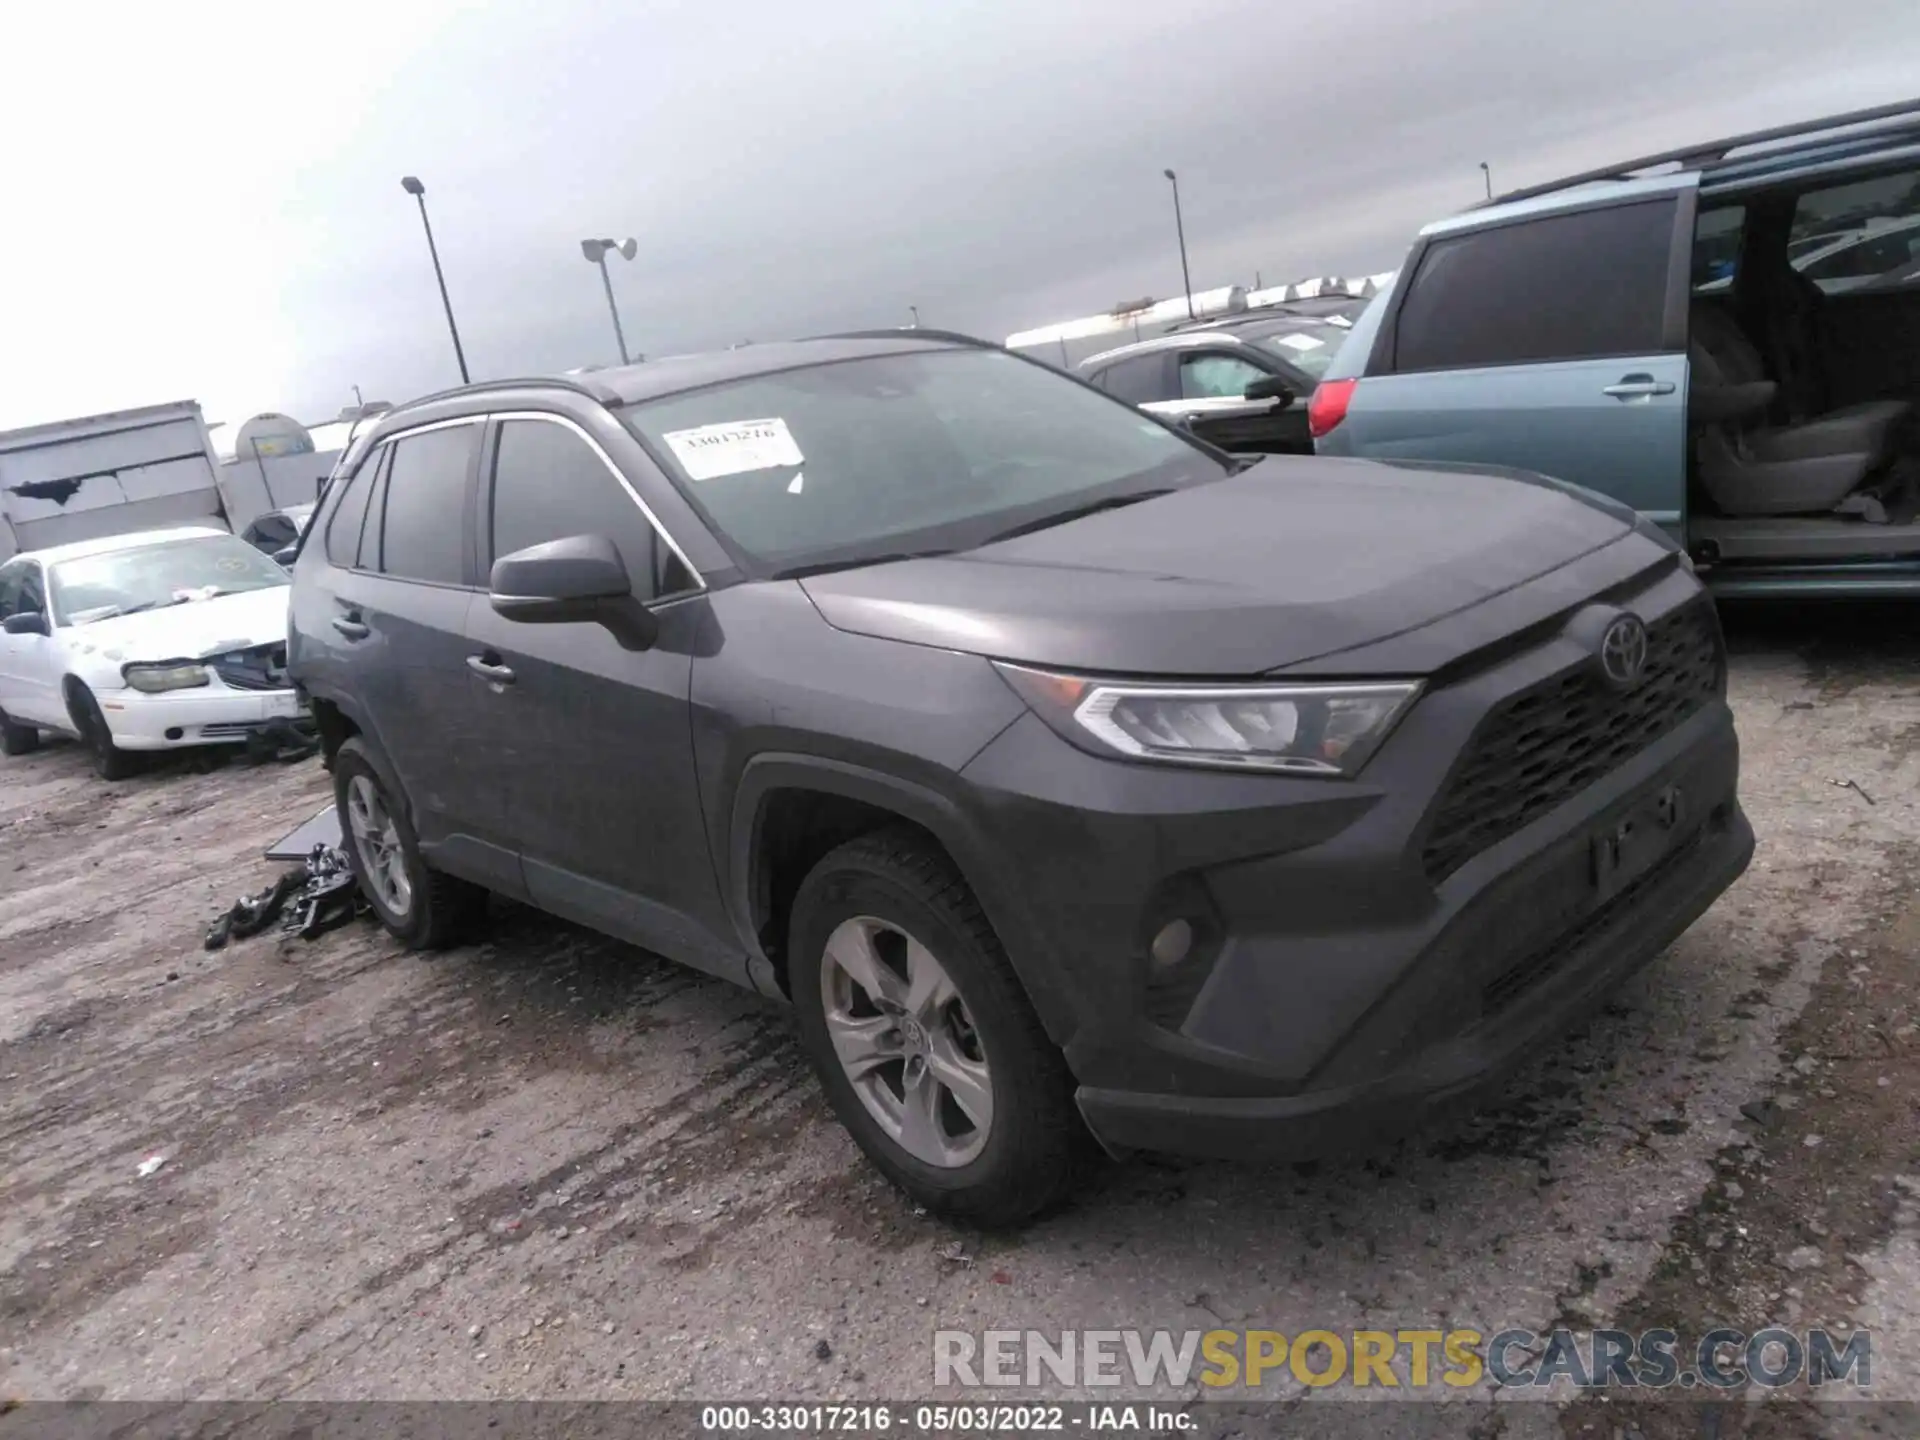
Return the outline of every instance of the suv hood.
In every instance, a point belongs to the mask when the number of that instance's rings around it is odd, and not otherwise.
[[[198,658],[230,650],[286,641],[290,586],[275,586],[103,619],[62,630],[71,651],[116,663]]]
[[[829,624],[845,631],[1053,668],[1146,676],[1251,676],[1379,642],[1474,607],[1621,539],[1636,528],[1632,511],[1540,476],[1317,457],[1270,459],[1226,479],[952,556],[902,561],[806,578],[800,582]],[[1662,558],[1652,540],[1644,563]]]

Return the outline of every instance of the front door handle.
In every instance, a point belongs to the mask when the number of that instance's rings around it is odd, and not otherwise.
[[[1603,393],[1613,398],[1628,399],[1668,395],[1674,393],[1676,387],[1674,383],[1655,380],[1653,376],[1645,374],[1626,375],[1618,382],[1603,388]]]
[[[466,657],[466,665],[475,674],[493,683],[504,685],[513,683],[515,679],[514,671],[509,667],[480,655]]]
[[[337,632],[348,639],[355,640],[366,638],[370,633],[369,627],[359,620],[356,614],[334,618],[331,623]]]

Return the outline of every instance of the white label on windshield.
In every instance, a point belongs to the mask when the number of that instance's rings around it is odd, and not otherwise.
[[[1325,342],[1321,339],[1305,334],[1297,333],[1278,338],[1278,343],[1302,353],[1323,347]]]
[[[775,417],[711,425],[667,433],[662,436],[691,480],[697,482],[730,475],[803,464],[804,458],[784,419]]]
[[[1328,317],[1328,323],[1335,326],[1345,329],[1351,329],[1352,322],[1347,317],[1338,315]]]

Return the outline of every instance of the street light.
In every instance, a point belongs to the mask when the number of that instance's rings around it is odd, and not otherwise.
[[[1172,186],[1173,198],[1187,306],[1189,313],[1189,320],[1195,318],[1191,283],[1178,190],[1177,177],[1173,169],[1169,168],[1162,171]]]
[[[908,307],[912,315],[912,328],[920,328],[920,318],[917,305],[909,305]]]
[[[1479,167],[1483,172],[1483,176],[1485,181],[1486,197],[1489,201],[1493,199],[1493,190],[1489,162],[1479,162]]]
[[[438,285],[463,384],[471,383],[455,321],[424,200],[424,186],[417,177],[407,176],[400,181],[404,190],[415,197],[418,203]]]
[[[630,262],[637,254],[637,242],[631,237],[623,242],[617,243],[610,239],[587,239],[580,242],[582,253],[588,261],[599,266],[616,336],[622,365],[631,364],[606,262],[607,252],[614,251]]]

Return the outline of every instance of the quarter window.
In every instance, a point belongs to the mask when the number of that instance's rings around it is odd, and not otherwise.
[[[1520,221],[1435,241],[1427,248],[1397,317],[1394,368],[1401,372],[1645,354],[1660,352],[1675,201],[1664,199]]]
[[[392,444],[392,457],[387,468],[382,522],[379,568],[391,577],[449,585],[467,584],[467,491],[479,425],[463,424],[403,436]],[[363,540],[362,563],[367,563],[366,547]]]
[[[378,471],[384,466],[389,452],[383,447],[372,454],[345,483],[345,489],[333,507],[326,533],[326,552],[330,563],[340,568],[354,568],[359,562],[360,539],[368,508],[368,498],[374,487]]]

